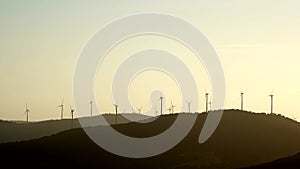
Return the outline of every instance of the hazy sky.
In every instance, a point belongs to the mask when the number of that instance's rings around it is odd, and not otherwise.
[[[72,80],[77,58],[86,41],[100,28],[111,21],[124,16],[139,12],[158,12],[167,13],[184,19],[197,27],[209,40],[217,51],[223,67],[226,80],[226,108],[239,108],[240,100],[239,95],[241,89],[245,92],[245,109],[257,112],[270,112],[270,100],[268,96],[273,89],[274,91],[275,112],[288,116],[297,116],[300,120],[300,104],[298,104],[300,80],[298,73],[300,73],[300,10],[299,12],[300,2],[296,0],[281,1],[277,0],[252,1],[230,0],[198,0],[184,1],[170,0],[160,1],[156,0],[148,1],[134,0],[120,1],[55,1],[41,0],[37,1],[29,0],[25,1],[1,0],[0,6],[0,119],[24,120],[25,103],[29,104],[31,112],[30,120],[42,120],[60,117],[58,105],[64,97],[67,108],[65,117],[69,117],[69,105],[72,105]],[[117,65],[118,61],[122,60],[122,56],[143,48],[152,47],[157,47],[169,50],[187,63],[195,74],[199,89],[201,100],[205,90],[210,88],[205,72],[199,65],[186,57],[191,53],[180,44],[169,39],[152,36],[145,36],[130,39],[114,49],[108,56],[107,62],[99,73],[96,83],[97,84],[96,95],[101,98],[108,98],[99,104],[104,111],[113,112],[112,101],[109,91],[105,89],[110,83],[101,83],[101,78],[109,79]],[[180,98],[174,81],[162,73],[149,71],[138,76],[132,84],[129,94],[135,105],[147,107],[147,102],[149,91],[158,87],[166,90],[168,102],[172,99],[175,105],[179,105]],[[159,84],[149,82],[143,84],[149,77],[152,82],[159,81]],[[203,111],[204,103],[201,102],[199,111]],[[106,77],[100,76],[102,71],[106,73]],[[177,111],[181,107],[177,106]]]

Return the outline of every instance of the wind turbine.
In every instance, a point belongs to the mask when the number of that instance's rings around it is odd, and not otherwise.
[[[73,109],[70,105],[70,111],[72,120],[71,122],[71,126],[73,129],[73,122],[75,109]]]
[[[272,95],[269,95],[271,99],[271,114],[273,114],[273,99],[274,95],[273,94],[273,90],[271,94]]]
[[[212,109],[212,101],[210,99],[209,104],[209,111],[213,110]]]
[[[115,113],[117,116],[118,112],[118,109],[119,105],[117,104],[113,104],[113,105],[115,109]]]
[[[23,114],[26,114],[26,121],[28,125],[29,119],[29,114],[30,110],[28,108],[27,103],[26,106],[25,113]]]
[[[191,104],[192,102],[187,100],[186,103],[187,101],[188,107],[188,112],[191,113],[191,108],[190,110]]]
[[[206,92],[205,94],[206,100],[206,113],[208,113],[208,99],[209,93]]]
[[[117,124],[117,120],[118,108],[119,105],[116,103],[117,104],[113,104],[113,105],[115,109],[115,113],[116,115],[115,120],[115,124]]]
[[[170,108],[168,109],[169,113],[170,115],[171,113],[172,108]]]
[[[173,105],[172,101],[171,100],[171,107],[172,115],[174,112],[174,108],[177,106]]]
[[[160,112],[162,116],[163,107],[162,106],[163,102],[162,104],[163,100],[163,96],[160,96],[159,100],[160,98],[161,107],[161,109]]]
[[[61,121],[63,119],[63,115],[64,107],[63,102],[64,104],[64,100],[63,98],[61,105],[57,106],[61,108]]]
[[[90,104],[90,112],[92,118],[93,115],[93,101],[91,99]]]
[[[141,114],[142,108],[142,107],[138,108],[137,109],[139,113],[140,114]]]
[[[244,94],[245,93],[241,92],[241,111],[243,111],[243,105],[244,97],[243,99]]]

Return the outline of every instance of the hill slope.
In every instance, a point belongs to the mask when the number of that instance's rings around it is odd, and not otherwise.
[[[0,121],[0,143],[11,142],[26,140],[34,139],[55,134],[63,131],[72,129],[72,119],[65,119],[63,120],[53,120],[38,122],[33,122],[28,124],[20,122]],[[89,122],[90,126],[104,125],[104,122],[99,124],[97,120],[96,121],[97,116],[89,117],[81,118],[81,120]],[[115,123],[115,115],[109,114],[105,114],[104,117],[110,125]],[[147,118],[149,116],[145,116],[137,114],[125,114],[133,119]],[[119,124],[131,122],[127,119],[119,115],[118,120]],[[73,124],[73,128],[81,128],[78,119],[74,119]]]
[[[281,116],[274,115],[256,114],[232,110],[224,111],[224,115],[218,128],[212,137],[205,144],[199,144],[198,139],[202,126],[207,114],[199,114],[195,125],[187,137],[173,149],[165,153],[158,156],[144,159],[130,159],[117,156],[107,152],[93,143],[86,135],[82,129],[75,129],[40,139],[17,143],[8,143],[0,145],[0,152],[5,155],[2,159],[2,163],[7,163],[12,167],[21,167],[25,164],[38,168],[108,168],[153,169],[160,168],[173,169],[220,168],[241,168],[256,165],[300,152],[300,125],[296,122]],[[168,128],[176,118],[176,114],[159,117],[156,121],[146,124],[129,123],[114,126],[117,130],[130,136],[143,137],[154,135]],[[7,161],[13,159],[19,163],[11,163]],[[186,116],[195,116],[195,114],[186,114]]]
[[[291,156],[279,159],[271,162],[258,165],[247,168],[248,169],[281,169],[285,168],[292,169],[299,169],[300,167],[300,153],[297,154],[292,156]]]

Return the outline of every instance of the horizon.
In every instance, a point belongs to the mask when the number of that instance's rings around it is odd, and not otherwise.
[[[201,111],[203,112],[181,112],[167,113],[160,115],[147,115],[140,113],[142,114],[135,112],[125,112],[117,114],[117,117],[118,116],[122,116],[126,118],[126,115],[134,115],[146,117],[146,119],[149,118],[154,118],[162,116],[166,116],[182,114],[189,114],[196,115],[207,114],[211,112],[214,112],[219,111],[221,110],[209,110],[209,112]],[[222,109],[221,111],[226,112],[227,111],[239,111],[243,113],[257,114],[260,115],[270,115],[283,117],[296,122],[299,123],[298,118],[292,118],[284,115],[280,113],[271,113],[273,114],[266,112],[256,112],[248,110],[232,109]],[[113,112],[105,112],[103,113],[91,116],[86,116],[76,117],[75,116],[73,120],[83,119],[86,118],[93,118],[98,116],[102,116],[109,115],[116,116],[116,114]],[[72,118],[70,117],[65,117],[67,118],[59,119],[46,119],[34,121],[28,121],[28,123],[35,123],[51,121],[57,121],[68,120],[72,120]],[[0,121],[13,122],[17,122],[26,123],[26,120],[12,120],[0,119]],[[128,119],[130,123],[131,122],[138,122],[138,120],[136,121],[137,120],[130,121],[133,119]]]
[[[293,0],[287,3],[268,0],[263,2],[257,0],[249,2],[230,1],[226,2],[196,1],[192,3],[184,3],[180,1],[154,1],[141,3],[135,0],[129,2],[110,2],[94,1],[89,4],[82,2],[66,2],[30,1],[15,3],[11,1],[0,2],[0,33],[1,37],[0,64],[1,91],[0,106],[0,119],[17,121],[25,120],[24,112],[26,103],[30,111],[29,121],[40,121],[48,119],[60,119],[60,110],[58,106],[63,98],[65,102],[65,117],[70,117],[69,106],[73,106],[72,82],[76,63],[81,50],[89,38],[98,30],[113,20],[142,11],[160,11],[183,19],[191,23],[204,34],[216,50],[223,67],[226,84],[226,97],[224,109],[240,109],[240,92],[244,91],[244,109],[253,112],[270,112],[270,100],[269,96],[274,89],[274,113],[279,113],[293,120],[293,116],[300,119],[300,107],[297,103],[300,93],[299,87],[300,81],[296,73],[300,71],[299,63],[300,25],[297,21],[300,14],[298,8],[300,1]],[[99,69],[95,78],[95,91],[97,107],[101,108],[99,112],[114,112],[110,83],[118,65],[129,55],[136,51],[147,48],[159,48],[171,52],[188,65],[195,78],[198,89],[200,104],[198,108],[199,112],[205,111],[205,92],[212,92],[210,80],[205,68],[201,62],[195,60],[196,55],[182,44],[169,38],[151,35],[144,35],[128,39],[112,49],[103,62],[103,66]],[[131,84],[128,94],[135,108],[143,106],[144,112],[151,108],[149,96],[153,90],[162,90],[166,98],[165,113],[171,101],[176,105],[175,112],[181,109],[180,101],[187,98],[181,98],[180,90],[173,78],[161,72],[151,70],[138,75]],[[131,112],[131,108],[126,107],[119,110]],[[89,100],[87,100],[85,110],[89,112]],[[155,103],[155,107],[159,107],[159,103]]]

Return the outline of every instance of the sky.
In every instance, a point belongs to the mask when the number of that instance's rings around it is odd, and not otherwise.
[[[300,57],[300,14],[299,10],[300,4],[299,0],[278,1],[280,0],[249,1],[227,0],[199,0],[181,1],[177,0],[153,1],[136,0],[120,1],[113,0],[109,1],[50,1],[46,0],[32,1],[1,0],[0,6],[0,119],[11,120],[24,120],[25,104],[29,105],[31,121],[35,121],[60,118],[60,111],[58,107],[63,98],[66,107],[65,118],[70,118],[69,106],[73,106],[72,85],[73,75],[78,57],[87,40],[105,25],[116,19],[136,13],[145,12],[157,12],[169,14],[183,19],[192,24],[206,36],[217,52],[223,68],[226,82],[226,93],[225,108],[240,108],[240,91],[245,92],[245,110],[260,112],[270,112],[270,101],[269,94],[274,90],[274,111],[289,117],[293,116],[300,119],[300,106],[297,101],[300,96],[300,79],[298,75]],[[178,42],[164,37],[146,35],[129,39],[116,47],[110,52],[96,76],[96,83],[95,96],[102,102],[96,102],[103,112],[113,112],[112,97],[109,88],[113,74],[124,57],[135,51],[147,48],[160,48],[166,50],[175,55],[188,65],[194,75],[198,86],[200,102],[199,111],[204,111],[204,96],[205,90],[212,92],[208,76],[202,64],[193,60],[193,53]],[[175,111],[180,111],[180,91],[175,81],[166,74],[152,70],[140,74],[132,81],[128,94],[134,105],[145,110],[149,108],[149,94],[156,89],[162,89],[165,93],[168,107],[171,101],[176,105]],[[87,112],[89,103],[87,100]]]

